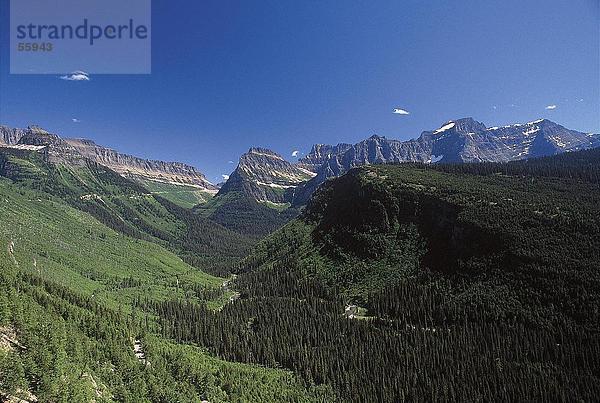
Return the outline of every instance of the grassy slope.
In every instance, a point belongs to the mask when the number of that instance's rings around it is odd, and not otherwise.
[[[130,305],[135,296],[146,295],[161,298],[176,295],[182,296],[187,286],[200,285],[210,288],[218,288],[223,280],[204,273],[186,264],[177,256],[157,244],[128,237],[104,226],[90,215],[55,201],[40,198],[40,193],[16,188],[6,180],[1,180],[0,191],[1,204],[0,221],[4,224],[0,230],[0,244],[6,249],[10,241],[14,242],[14,256],[21,270],[41,273],[45,277],[89,295],[94,294],[98,299]],[[136,286],[123,288],[122,284],[131,277]],[[180,289],[176,289],[176,277],[179,277]]]
[[[156,194],[182,207],[191,208],[199,204],[203,204],[212,199],[213,195],[191,186],[179,185],[158,182],[147,180],[140,181],[144,187],[149,190],[152,194]]]

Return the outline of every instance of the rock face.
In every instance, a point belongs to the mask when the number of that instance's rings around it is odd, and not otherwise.
[[[304,204],[319,185],[329,178],[339,176],[354,167],[363,165],[405,162],[438,163],[483,162],[503,162],[551,155],[566,152],[592,148],[600,146],[600,135],[583,133],[567,129],[551,121],[543,119],[523,124],[487,128],[484,124],[471,118],[465,118],[446,123],[436,130],[423,132],[418,138],[406,141],[391,140],[375,135],[352,146],[342,144],[338,146],[314,145],[312,151],[299,161],[300,166],[309,166],[317,175],[309,181],[295,188],[291,196],[294,205]],[[324,161],[318,168],[314,166],[320,161]]]
[[[50,163],[61,163],[73,166],[80,166],[85,165],[86,159],[72,146],[58,136],[36,126],[30,126],[25,129],[14,129],[0,126],[0,131],[4,143],[0,142],[0,147],[6,147],[19,150],[34,151],[44,154],[44,156]]]
[[[289,163],[278,154],[270,150],[262,148],[251,148],[248,152],[242,155],[237,167],[220,189],[217,196],[221,196],[233,192],[241,192],[258,201],[268,201],[276,203],[281,203],[286,201],[288,193],[301,183],[305,182],[314,176],[314,173],[302,167]]]
[[[19,141],[26,133],[28,129],[23,129],[11,128],[4,126],[0,126],[0,145],[10,145],[8,146],[16,145]]]
[[[107,167],[125,177],[136,179],[143,179],[180,185],[192,186],[207,192],[215,194],[219,189],[208,181],[205,176],[194,167],[178,162],[167,162],[155,160],[148,160],[121,153],[112,149],[98,145],[91,140],[83,139],[66,139],[65,141],[82,155],[87,158]]]
[[[16,129],[0,126],[0,147],[6,147],[43,153],[50,163],[60,163],[72,166],[83,166],[90,160],[107,167],[125,177],[181,185],[192,186],[208,193],[215,194],[218,189],[207,180],[203,174],[193,167],[182,163],[147,160],[118,152],[114,150],[95,144],[93,141],[84,139],[64,139],[36,126],[31,126],[25,129]]]
[[[341,155],[353,146],[351,144],[341,143],[335,146],[323,144],[317,144],[313,145],[311,152],[298,161],[298,165],[313,172],[317,172],[320,166],[322,165],[333,156]]]

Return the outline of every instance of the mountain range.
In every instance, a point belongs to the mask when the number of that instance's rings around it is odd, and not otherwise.
[[[464,118],[446,122],[437,129],[422,132],[419,137],[405,141],[374,135],[356,144],[341,143],[336,145],[315,144],[309,153],[292,164],[275,152],[264,148],[253,147],[240,157],[239,164],[220,188],[210,183],[202,173],[192,166],[177,162],[168,162],[144,159],[118,152],[85,139],[64,139],[36,126],[31,126],[25,129],[15,129],[0,125],[0,146],[38,151],[46,154],[50,161],[79,165],[88,159],[112,170],[125,177],[130,178],[167,195],[184,192],[195,192],[195,198],[185,201],[191,205],[206,202],[214,196],[218,199],[233,194],[241,194],[257,202],[266,203],[271,207],[281,208],[290,205],[300,206],[305,204],[314,191],[327,179],[339,176],[357,166],[406,162],[436,163],[491,162],[505,162],[545,156],[592,148],[600,146],[600,134],[586,133],[568,129],[547,119],[541,119],[526,123],[489,128],[472,118]]]
[[[266,192],[258,195],[251,189],[248,194],[274,202],[288,202],[294,205],[303,205],[320,184],[330,178],[336,177],[357,166],[406,162],[438,163],[485,162],[505,162],[552,155],[567,152],[593,148],[600,146],[600,134],[584,133],[568,129],[549,120],[541,119],[527,123],[488,128],[470,117],[444,123],[440,128],[430,131],[425,131],[417,138],[406,141],[402,141],[374,135],[354,145],[343,143],[337,145],[315,144],[309,153],[296,163],[294,167],[313,172],[312,177],[304,182],[298,183],[298,176],[287,182],[280,180],[276,183],[277,187],[286,189],[284,195],[280,192],[273,196],[273,192]],[[240,162],[243,175],[232,175],[218,194],[222,195],[230,190],[229,181],[235,183],[235,188],[253,189],[259,186],[269,186],[262,174],[266,169],[277,173],[280,157],[270,151],[274,158],[248,159],[246,154]],[[289,164],[285,169],[292,170],[294,165]]]

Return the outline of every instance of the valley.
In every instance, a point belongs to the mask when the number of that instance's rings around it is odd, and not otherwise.
[[[417,158],[401,159],[386,153],[408,147],[374,136],[361,145],[319,146],[295,165],[267,149],[251,148],[218,193],[193,183],[203,177],[196,169],[185,171],[192,176],[180,181],[112,165],[116,162],[144,167],[143,161],[111,151],[111,161],[80,153],[73,144],[38,128],[27,131],[5,130],[4,141],[13,144],[0,147],[0,336],[0,392],[4,399],[19,396],[26,401],[226,401],[297,402],[437,400],[548,400],[573,398],[586,401],[600,394],[598,373],[600,281],[597,252],[600,248],[600,148],[577,150],[528,160],[446,163]],[[476,123],[458,120],[422,136],[461,136]],[[307,195],[306,204],[297,204],[299,194]],[[167,167],[157,161],[151,172]],[[527,132],[538,121],[517,130]]]

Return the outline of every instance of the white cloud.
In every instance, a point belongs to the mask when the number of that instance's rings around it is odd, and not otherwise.
[[[81,71],[75,71],[71,73],[60,77],[62,80],[73,81],[89,81],[90,79],[89,74],[85,72]]]
[[[547,110],[553,110],[557,108],[557,105],[553,104],[549,105],[544,108]]]
[[[233,160],[229,160],[228,163],[230,164],[234,164],[234,161]]]
[[[394,114],[405,115],[409,115],[410,113],[410,112],[404,109],[399,108],[395,108],[393,111]]]
[[[297,157],[299,153],[299,151],[297,150],[295,150],[291,153],[292,157]]]
[[[497,106],[495,105],[494,105],[491,107],[495,110],[497,110]]]
[[[223,174],[221,175],[223,180],[225,180],[225,181],[229,179],[229,175]]]
[[[76,118],[72,118],[72,122],[75,123],[80,123],[81,121],[81,120]]]

